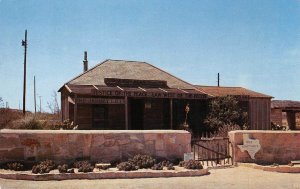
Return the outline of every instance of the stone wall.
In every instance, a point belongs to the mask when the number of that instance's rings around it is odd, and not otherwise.
[[[110,130],[103,131],[87,130],[73,130],[75,131],[59,130],[0,130],[0,163],[11,161],[38,161],[47,159],[51,159],[57,162],[66,162],[81,158],[86,158],[96,162],[108,162],[112,160],[118,160],[127,158],[137,154],[147,154],[156,157],[162,157],[170,159],[177,158],[183,158],[183,154],[191,151],[190,143],[191,139],[191,134],[185,131],[163,130],[127,131],[123,130],[114,131]]]
[[[300,160],[300,131],[260,131],[250,130],[248,131],[233,131],[229,132],[229,138],[232,144],[233,149],[233,156],[234,162],[255,163],[271,164],[275,163],[282,164],[286,164],[293,160]],[[238,145],[244,145],[246,144],[243,139],[247,134],[250,139],[248,145],[252,145],[252,149],[256,149],[258,140],[260,147],[259,151],[256,152],[254,156],[255,159],[252,159],[246,149],[243,153]],[[242,146],[248,148],[250,147]]]

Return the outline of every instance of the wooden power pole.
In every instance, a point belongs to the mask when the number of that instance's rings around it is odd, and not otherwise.
[[[218,72],[218,79],[217,77],[218,81],[218,88],[220,85],[220,74]]]
[[[34,101],[35,115],[36,113],[36,84],[35,75],[34,77]]]
[[[24,46],[24,76],[23,91],[23,116],[25,116],[26,112],[26,64],[27,48],[27,30],[25,30],[25,40],[22,40],[22,46]]]

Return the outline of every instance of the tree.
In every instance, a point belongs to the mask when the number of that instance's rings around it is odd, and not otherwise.
[[[209,113],[204,122],[212,131],[217,131],[221,128],[225,126],[233,126],[237,125],[241,128],[239,129],[244,129],[248,127],[248,116],[247,112],[242,111],[242,110],[239,106],[238,101],[232,96],[226,96],[222,97],[218,97],[212,100],[209,105]]]
[[[60,111],[58,101],[57,95],[56,91],[53,91],[52,97],[52,101],[51,102],[47,102],[47,105],[50,110],[52,114],[56,114],[59,115]]]

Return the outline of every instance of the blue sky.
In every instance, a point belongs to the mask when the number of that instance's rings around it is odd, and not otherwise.
[[[199,0],[192,1],[170,0],[153,1],[135,0],[86,1],[76,0],[23,0],[0,0],[0,96],[13,108],[18,108],[20,103],[22,108],[23,56],[23,49],[21,45],[25,29],[28,29],[27,86],[27,108],[33,111],[33,75],[37,80],[37,92],[42,98],[42,109],[49,112],[46,106],[54,90],[56,91],[66,82],[82,72],[83,51],[88,51],[89,67],[106,59],[120,59],[146,61],[171,73],[193,84],[210,85],[216,85],[218,71],[221,75],[221,86],[240,86],[271,95],[278,99],[300,100],[300,82],[298,78],[300,74],[300,1],[296,0]]]

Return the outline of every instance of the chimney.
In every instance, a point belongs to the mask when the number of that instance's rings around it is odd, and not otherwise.
[[[85,73],[88,69],[88,64],[87,55],[87,51],[85,51],[84,54],[83,66],[83,70]]]

